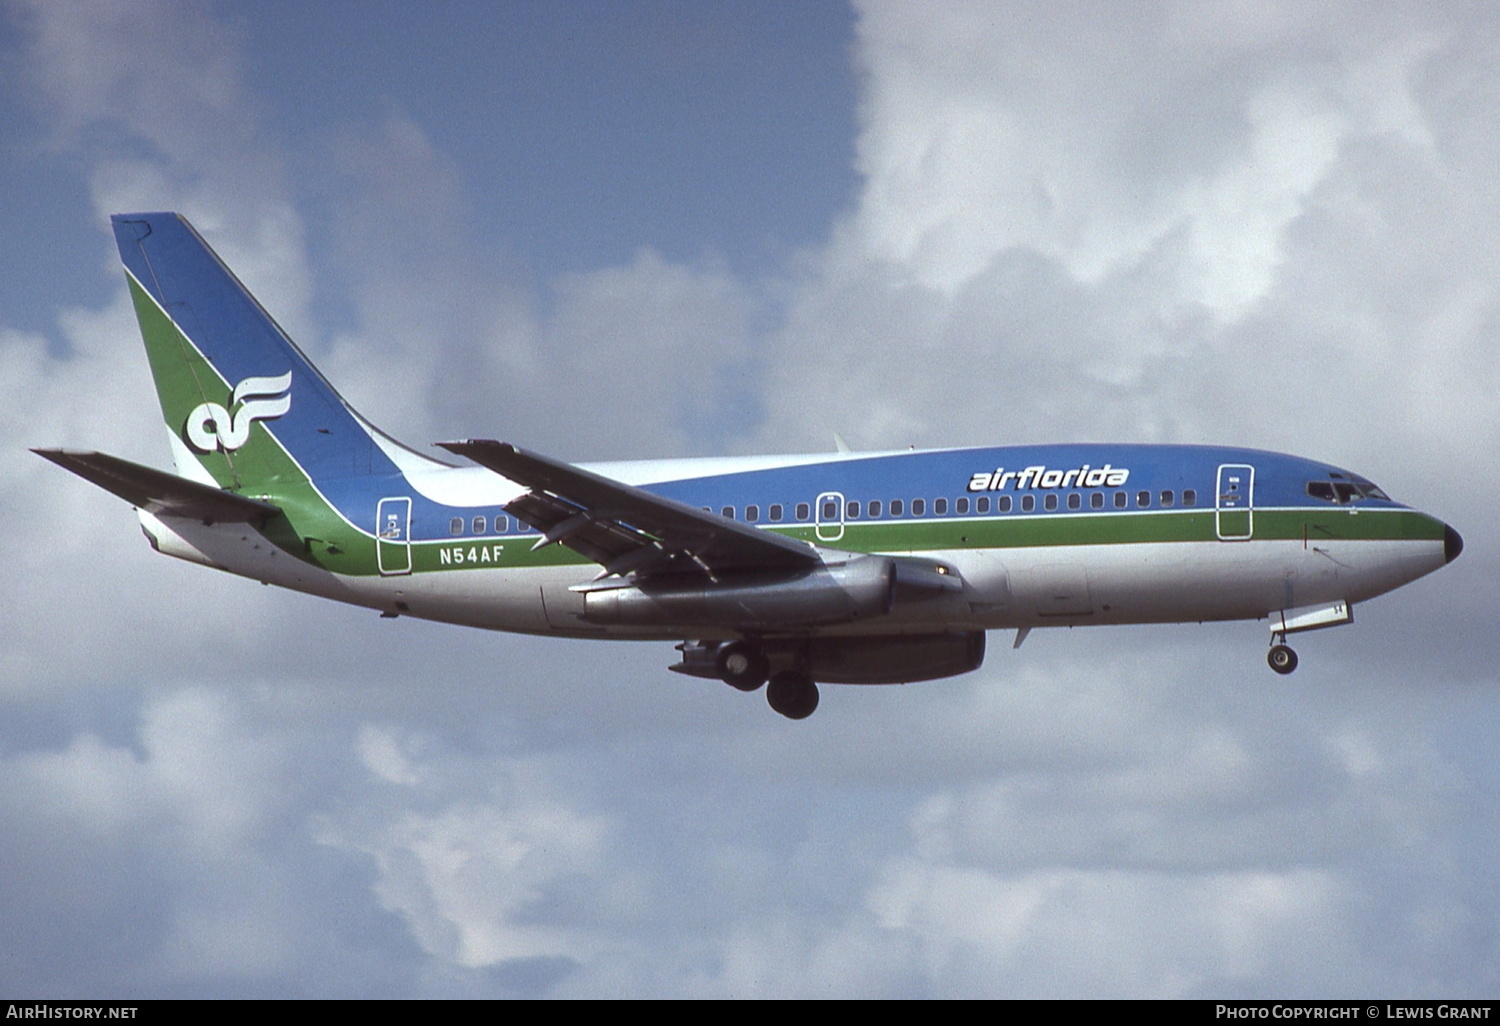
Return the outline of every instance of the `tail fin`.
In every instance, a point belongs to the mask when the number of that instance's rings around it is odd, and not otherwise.
[[[273,494],[279,485],[360,474],[391,465],[374,441],[374,430],[352,410],[185,219],[176,213],[114,214],[112,223],[180,475],[238,491]]]

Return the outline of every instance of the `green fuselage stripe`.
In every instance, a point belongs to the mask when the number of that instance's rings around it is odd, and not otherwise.
[[[821,542],[814,524],[767,528],[788,536],[851,552],[903,552],[1154,543],[1198,543],[1245,544],[1244,541],[1220,541],[1213,509],[1154,513],[1114,512],[1056,516],[1019,514],[986,518],[848,522],[840,539]],[[1252,541],[1297,541],[1315,545],[1335,540],[1443,540],[1442,523],[1410,509],[1326,510],[1310,507],[1254,511]],[[504,567],[519,568],[588,564],[585,558],[556,544],[531,552],[536,535],[524,537],[475,537],[413,543],[413,570],[418,571]]]

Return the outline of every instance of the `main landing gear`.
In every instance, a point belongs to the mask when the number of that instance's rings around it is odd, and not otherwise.
[[[1267,661],[1270,667],[1279,674],[1284,675],[1290,674],[1297,668],[1298,658],[1294,650],[1285,644],[1285,635],[1274,635],[1274,642],[1267,655]]]
[[[741,691],[754,692],[766,682],[769,672],[769,661],[760,647],[744,642],[733,642],[721,648],[716,659],[716,666],[719,676],[724,682]]]
[[[721,680],[740,691],[753,692],[769,682],[766,694],[769,705],[776,712],[791,719],[799,720],[810,716],[818,706],[820,698],[818,688],[810,675],[801,669],[784,670],[770,676],[770,661],[760,646],[747,641],[737,641],[721,646],[715,658],[715,667]]]
[[[778,673],[771,678],[767,687],[767,701],[775,712],[794,720],[801,720],[811,715],[818,706],[820,698],[818,689],[811,677],[804,672],[796,670],[789,670]]]

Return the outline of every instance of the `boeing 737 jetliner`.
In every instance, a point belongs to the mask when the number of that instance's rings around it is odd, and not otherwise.
[[[582,638],[676,641],[682,657],[672,670],[753,691],[765,684],[771,708],[796,720],[811,715],[820,700],[816,683],[887,684],[943,678],[979,668],[989,630],[1014,629],[1016,647],[1035,627],[1254,619],[1270,621],[1270,667],[1285,675],[1297,666],[1286,635],[1351,622],[1354,604],[1402,586],[1454,560],[1463,546],[1456,530],[1394,500],[1364,477],[1317,461],[1241,448],[1091,444],[651,461],[575,466],[492,439],[441,443],[462,465],[420,454],[383,434],[346,403],[188,223],[176,213],[146,213],[111,219],[173,452],[175,475],[95,452],[37,449],[40,454],[133,504],[150,543],[157,551],[268,583],[401,615],[498,630]]]

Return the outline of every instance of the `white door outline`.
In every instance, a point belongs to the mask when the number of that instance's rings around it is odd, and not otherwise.
[[[845,527],[845,501],[842,493],[834,492],[824,492],[819,495],[814,507],[815,533],[818,541],[835,542],[842,539]],[[829,504],[835,508],[835,516],[831,518],[825,515]]]
[[[377,560],[380,573],[385,576],[409,574],[412,568],[412,562],[409,536],[412,501],[410,497],[388,497],[380,500],[377,509],[376,526]]]
[[[1216,486],[1215,519],[1217,537],[1221,540],[1249,540],[1253,534],[1253,508],[1254,466],[1226,464],[1218,468]]]

